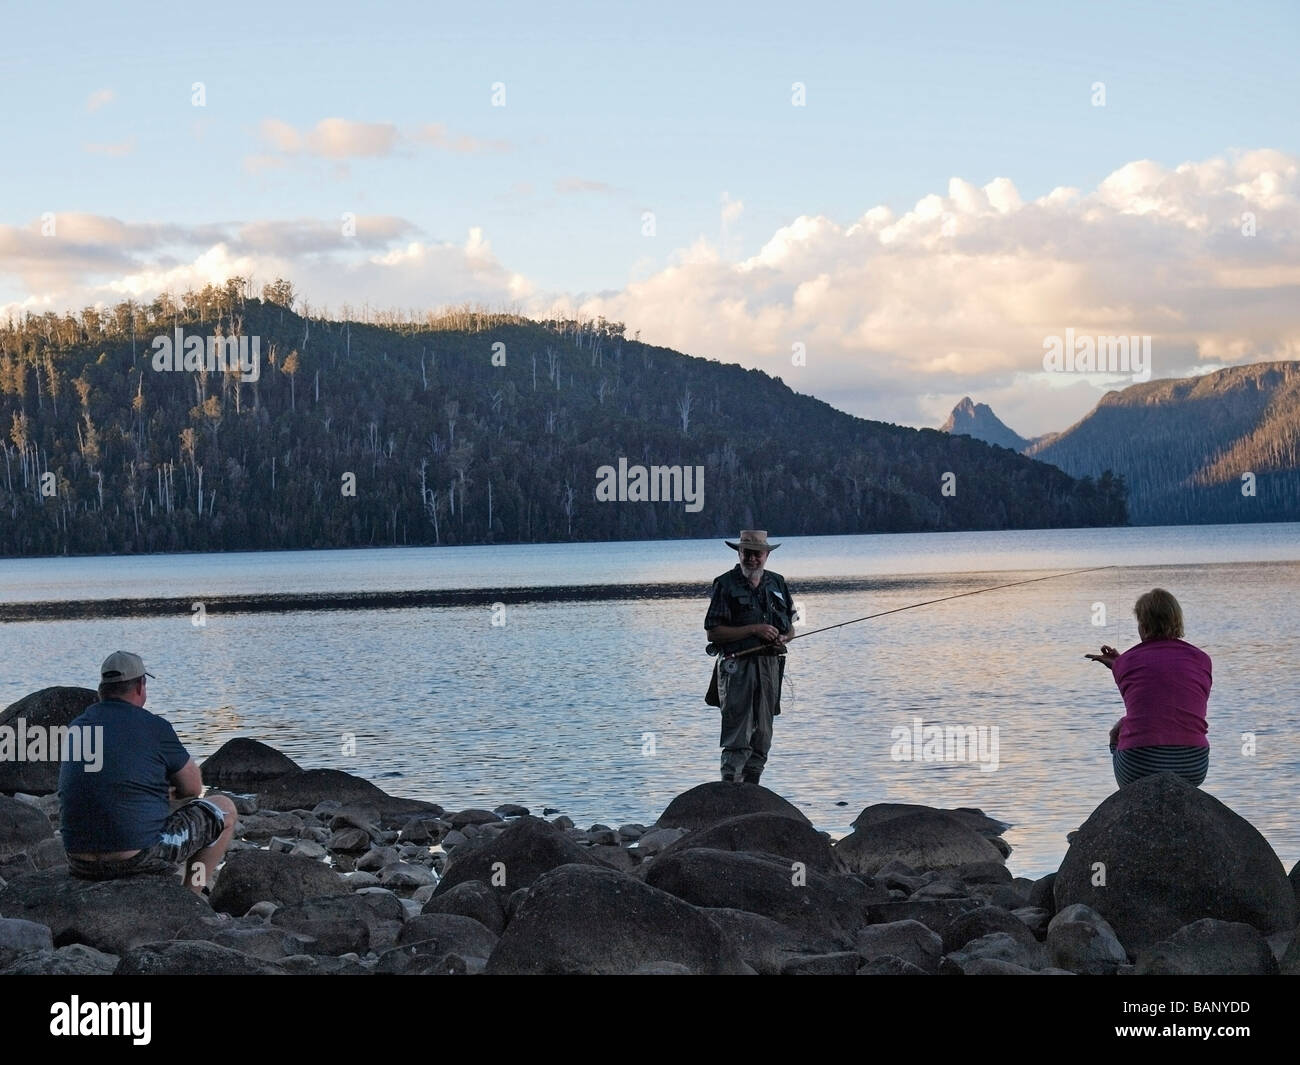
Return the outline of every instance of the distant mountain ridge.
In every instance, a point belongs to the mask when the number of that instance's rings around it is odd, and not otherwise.
[[[1123,478],[1128,491],[1131,524],[1185,524],[1300,520],[1300,361],[1281,361],[1232,367],[1197,377],[1148,381],[1105,394],[1091,413],[1062,432],[1036,438],[1021,449],[1024,454],[1052,464],[1075,477],[1099,477],[1106,469]],[[969,417],[970,399],[962,399],[945,425],[973,425],[982,432],[1003,424],[985,407],[988,417]]]

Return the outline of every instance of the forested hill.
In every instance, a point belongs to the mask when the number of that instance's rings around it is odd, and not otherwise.
[[[615,323],[532,320],[464,311],[413,321],[351,322],[299,316],[289,283],[265,286],[259,300],[238,278],[224,286],[100,312],[35,316],[0,329],[0,411],[5,459],[0,491],[7,520],[0,528],[0,552],[11,555],[627,539],[723,535],[757,525],[780,535],[1100,525],[1126,521],[1122,483],[1077,481],[1055,468],[968,438],[860,420],[794,391],[772,376],[631,341]],[[257,338],[261,354],[259,379],[242,382],[240,372],[155,370],[153,340],[179,328],[187,335]],[[632,465],[703,467],[703,504],[597,500],[598,469],[622,458]]]
[[[1192,378],[1149,381],[1108,393],[1086,417],[1070,428],[1027,448],[1028,453],[1077,476],[1110,469],[1124,476],[1129,490],[1131,520],[1136,524],[1223,523],[1259,521],[1294,521],[1300,519],[1300,361],[1247,364]]]

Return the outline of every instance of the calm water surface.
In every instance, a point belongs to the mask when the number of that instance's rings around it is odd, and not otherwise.
[[[702,704],[710,667],[702,627],[709,580],[734,563],[734,554],[709,541],[57,559],[0,560],[0,602],[171,595],[189,598],[246,593],[481,588],[699,581],[698,597],[511,605],[499,626],[487,607],[210,616],[201,628],[189,616],[0,624],[0,652],[11,667],[0,684],[0,706],[48,684],[94,684],[101,657],[118,646],[141,651],[154,674],[149,708],[168,716],[199,759],[238,734],[262,738],[307,766],[340,768],[373,779],[388,791],[457,807],[513,801],[561,809],[579,823],[652,822],[673,795],[717,774],[717,711]],[[819,827],[841,835],[864,805],[888,801],[978,807],[1008,823],[1014,873],[1038,876],[1058,866],[1070,832],[1114,789],[1105,735],[1123,707],[1107,671],[1081,656],[1104,642],[1125,648],[1138,639],[1130,608],[1137,595],[1155,585],[1171,589],[1184,606],[1189,638],[1212,656],[1211,769],[1204,788],[1257,825],[1290,869],[1300,849],[1300,524],[1279,525],[788,538],[769,561],[799,595],[800,578],[880,578],[868,591],[816,591],[802,603],[809,628],[987,585],[1091,566],[1113,568],[929,606],[798,641],[792,647],[784,705],[764,782],[799,805]],[[998,730],[998,765],[894,760],[893,729],[925,723]],[[1242,753],[1245,733],[1254,734],[1255,754]],[[356,754],[345,753],[345,734],[355,736]]]

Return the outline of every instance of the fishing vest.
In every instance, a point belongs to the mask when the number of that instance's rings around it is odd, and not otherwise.
[[[757,588],[753,587],[744,576],[738,563],[733,569],[715,579],[713,583],[713,596],[706,619],[706,626],[724,624],[737,627],[753,624],[770,624],[783,634],[790,631],[794,614],[793,602],[784,578],[779,574],[765,570]],[[741,640],[717,645],[723,654],[729,654],[759,646],[766,642],[756,637],[747,637]]]

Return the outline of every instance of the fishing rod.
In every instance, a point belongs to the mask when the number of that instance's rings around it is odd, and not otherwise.
[[[892,614],[956,599],[1063,577],[1115,568],[1113,564],[1088,568],[982,588],[887,610],[821,628],[798,634],[790,639],[786,644],[805,637]],[[766,650],[775,644],[767,643],[749,649],[722,656],[728,660],[742,657]],[[711,655],[718,655],[718,649],[711,642],[705,650]]]

